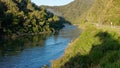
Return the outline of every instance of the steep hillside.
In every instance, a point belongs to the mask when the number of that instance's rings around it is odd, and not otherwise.
[[[60,15],[64,16],[65,18],[73,23],[78,23],[78,25],[81,21],[84,22],[90,22],[94,23],[107,24],[111,24],[112,22],[112,25],[120,25],[120,1],[118,0],[76,0],[71,3],[67,5],[63,6],[58,6],[50,7],[46,7],[50,10],[51,10],[57,14]]]
[[[87,11],[85,14],[84,13],[82,17],[81,15],[82,20],[89,22],[97,23],[102,24],[111,24],[112,22],[112,25],[120,25],[120,0],[96,0],[96,1],[90,9],[91,10]],[[80,21],[81,21],[79,18],[77,19]]]
[[[32,3],[31,2],[30,0],[0,0],[0,36],[3,35],[10,35],[14,33],[15,34],[31,33],[47,32],[45,31],[49,32],[58,30],[63,27],[63,23],[60,22],[63,22],[63,19],[57,16],[52,13],[49,12],[45,9],[41,7],[39,7]]]
[[[74,41],[72,42],[71,43],[66,50],[63,57],[56,60],[52,62],[52,68],[87,68],[120,68],[120,53],[119,55],[120,49],[120,30],[119,26],[117,25],[120,25],[120,0],[95,0],[95,1],[92,6],[91,6],[89,10],[88,10],[80,16],[81,17],[76,18],[76,22],[81,25],[79,26],[84,29],[80,36]],[[112,27],[110,26],[115,26],[113,25],[118,26],[116,29],[116,27]],[[95,25],[93,24],[97,24],[97,26]]]
[[[57,6],[51,7],[47,6],[46,8],[55,12],[56,14],[64,16],[66,19],[72,22],[75,20],[77,20],[75,19],[79,17],[91,7],[95,0],[76,0],[67,5],[61,6]]]

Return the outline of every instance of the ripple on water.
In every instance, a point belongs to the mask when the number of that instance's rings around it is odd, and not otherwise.
[[[0,68],[39,68],[46,64],[50,66],[50,61],[53,60],[54,60],[62,56],[64,52],[65,49],[70,41],[74,39],[79,36],[80,32],[78,28],[75,26],[66,25],[66,27],[61,30],[60,31],[58,35],[50,35],[46,34],[48,35],[42,34],[44,35],[29,36],[21,37],[14,40],[8,39],[9,40],[4,40],[0,42],[0,45],[2,45],[0,49]]]

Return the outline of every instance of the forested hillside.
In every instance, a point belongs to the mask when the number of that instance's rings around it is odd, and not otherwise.
[[[46,31],[50,32],[58,30],[63,27],[63,23],[62,22],[64,21],[63,18],[57,16],[52,13],[51,13],[42,7],[39,7],[37,6],[29,0],[0,0],[0,35],[10,35],[14,33],[14,34],[29,33],[33,33],[46,32]]]
[[[77,18],[79,17],[84,13],[91,7],[95,0],[76,0],[67,5],[61,6],[53,6],[55,7],[46,6],[47,9],[51,9],[52,10],[56,13],[60,13],[58,15],[60,14],[61,15],[67,19],[68,20],[72,22],[74,22],[76,19]]]

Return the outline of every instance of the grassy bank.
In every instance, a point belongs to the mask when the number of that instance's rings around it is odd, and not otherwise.
[[[105,27],[97,29],[99,28],[91,24],[87,25],[84,24],[82,28],[83,28],[83,32],[82,33],[75,41],[71,42],[67,49],[66,49],[65,53],[63,57],[56,60],[52,62],[52,68],[120,68],[120,38],[116,31],[114,29]]]

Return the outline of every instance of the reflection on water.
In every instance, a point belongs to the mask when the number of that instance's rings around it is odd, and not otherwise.
[[[40,47],[44,46],[45,42],[45,40],[51,35],[49,34],[40,34],[42,35],[28,36],[21,37],[14,39],[1,39],[0,42],[0,56],[14,55],[16,55],[23,51],[23,50],[27,48],[31,48],[37,46],[42,46]]]
[[[50,67],[50,61],[53,60],[54,60],[63,55],[65,49],[70,41],[76,38],[80,33],[80,31],[74,26],[67,25],[66,27],[59,32],[59,34],[52,35],[48,34],[44,34],[32,36],[29,36],[19,37],[15,39],[0,39],[0,68],[39,68],[43,66],[45,64],[49,65]]]

